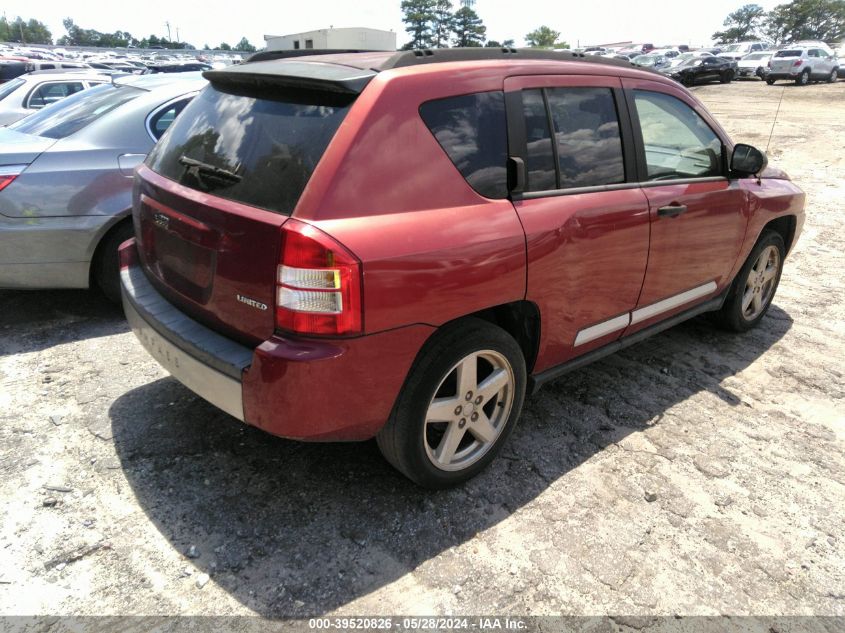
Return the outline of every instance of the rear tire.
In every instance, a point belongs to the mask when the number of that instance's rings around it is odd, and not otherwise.
[[[796,79],[795,82],[797,85],[804,86],[808,85],[810,83],[811,73],[809,69],[805,69]]]
[[[385,459],[419,486],[435,489],[450,487],[464,482],[478,474],[493,460],[512,431],[521,413],[527,381],[524,355],[517,342],[504,330],[480,319],[471,318],[444,327],[427,342],[414,364],[395,404],[389,420],[377,436],[377,443]]]
[[[766,84],[770,86],[775,84],[775,79],[771,78],[766,78],[765,80]]]
[[[715,315],[716,321],[726,329],[738,332],[743,332],[754,328],[766,314],[774,297],[781,277],[786,251],[782,236],[774,231],[766,230],[761,236],[734,281],[723,306]]]
[[[134,228],[131,219],[121,222],[110,230],[97,247],[94,264],[94,279],[105,296],[111,301],[119,304],[121,300],[119,269],[118,247],[125,241],[134,236]]]

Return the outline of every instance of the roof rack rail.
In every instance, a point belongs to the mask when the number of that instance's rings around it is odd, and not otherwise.
[[[630,62],[619,59],[585,55],[577,52],[529,48],[523,48],[519,49],[506,47],[498,48],[475,47],[471,48],[417,49],[399,52],[387,60],[379,69],[384,70],[409,66],[437,63],[468,61],[501,60],[532,60],[573,61],[584,62],[623,67],[634,67]]]
[[[291,49],[289,50],[261,51],[252,55],[245,60],[245,63],[308,56],[329,55],[351,53],[370,53],[379,51],[364,49]]]

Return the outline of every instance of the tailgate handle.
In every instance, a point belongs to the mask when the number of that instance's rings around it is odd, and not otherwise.
[[[684,213],[688,210],[686,205],[678,205],[674,204],[672,205],[665,206],[658,209],[658,217],[675,217]]]
[[[141,194],[141,202],[153,213],[150,213],[152,222],[159,228],[179,236],[200,246],[212,249],[218,248],[220,240],[220,234],[206,224],[196,219],[178,212],[151,198],[145,194]]]

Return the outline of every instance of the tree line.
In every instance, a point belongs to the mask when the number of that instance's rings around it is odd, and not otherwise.
[[[845,39],[845,0],[795,0],[791,2],[779,5],[767,13],[759,4],[746,4],[728,15],[723,24],[725,30],[717,31],[710,37],[719,44],[726,44],[742,41],[765,39],[777,45],[782,45],[790,41],[813,40],[828,42],[839,42]]]
[[[67,33],[56,40],[55,44],[63,46],[78,46],[112,48],[120,48],[133,47],[140,48],[197,49],[192,43],[157,36],[153,34],[140,39],[125,31],[118,30],[109,34],[80,27],[70,18],[65,18],[62,23]],[[27,44],[54,44],[52,34],[46,24],[35,19],[25,20],[19,16],[11,22],[4,15],[0,19],[0,41]],[[236,44],[232,45],[222,41],[215,49],[245,52],[256,52],[256,47],[249,42],[245,36]],[[207,43],[203,49],[212,50]]]
[[[515,39],[507,39],[500,41],[486,39],[486,27],[472,6],[473,2],[461,2],[461,7],[454,11],[451,0],[402,0],[401,7],[405,29],[412,39],[403,46],[403,50],[456,47],[513,47]],[[568,43],[558,41],[560,33],[544,25],[525,35],[527,45],[533,47],[560,48],[569,48]]]

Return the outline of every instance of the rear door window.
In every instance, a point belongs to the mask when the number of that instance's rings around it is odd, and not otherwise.
[[[453,163],[474,190],[488,198],[505,198],[507,194],[507,132],[503,93],[499,90],[430,101],[420,105],[420,116]]]
[[[155,140],[158,140],[170,126],[185,107],[190,102],[190,98],[185,98],[169,104],[155,112],[151,115],[148,124],[149,131]]]
[[[148,156],[147,164],[155,172],[187,187],[260,208],[287,214],[292,212],[312,173],[349,109],[349,105],[329,105],[312,98],[295,101],[292,96],[283,101],[263,93],[258,96],[231,93],[210,85],[187,106]]]
[[[615,101],[612,90],[604,87],[568,87],[523,90],[522,96],[527,146],[526,160],[527,182],[526,191],[532,192],[619,184],[626,181],[623,150]]]
[[[81,91],[85,88],[81,82],[57,82],[55,83],[43,84],[34,89],[30,95],[27,104],[27,108],[39,109],[61,100],[68,96]]]
[[[618,119],[613,94],[610,88],[559,88],[548,90],[549,107],[555,129],[555,138],[560,176],[560,189],[618,184],[625,181],[624,161]]]

